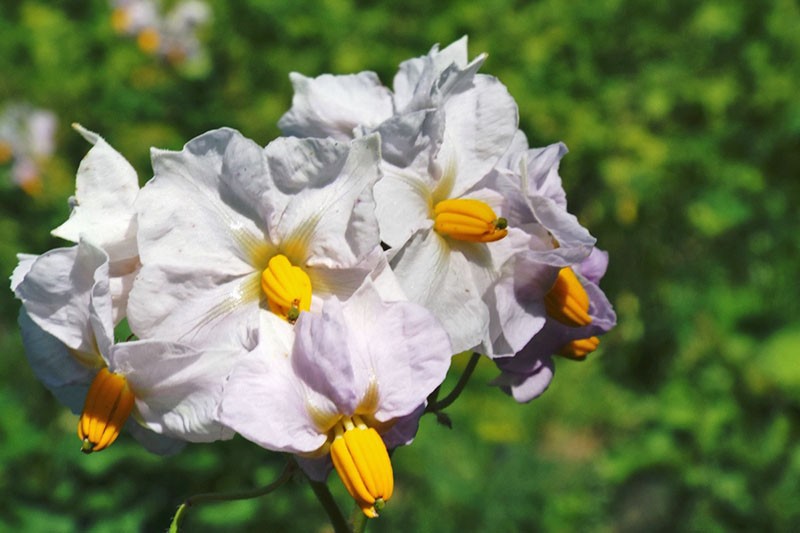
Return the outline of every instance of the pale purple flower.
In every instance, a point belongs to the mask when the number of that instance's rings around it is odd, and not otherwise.
[[[499,358],[494,360],[502,374],[492,382],[520,402],[527,402],[541,395],[549,385],[554,373],[553,355],[559,354],[576,359],[583,359],[586,355],[579,346],[571,346],[570,343],[588,342],[590,352],[597,346],[596,342],[588,340],[604,334],[616,325],[616,315],[610,303],[598,284],[605,272],[608,261],[607,253],[595,248],[585,260],[573,268],[589,298],[589,314],[592,323],[579,327],[569,326],[548,316],[543,327],[514,357]]]
[[[409,302],[383,302],[371,282],[367,282],[345,303],[333,298],[326,301],[321,313],[303,313],[293,329],[283,322],[272,320],[271,344],[238,359],[226,386],[219,414],[221,422],[266,449],[288,452],[319,461],[304,462],[304,467],[316,478],[324,477],[330,467],[328,451],[334,428],[344,420],[357,416],[379,432],[388,448],[408,443],[412,440],[427,396],[443,381],[450,363],[451,347],[446,334],[431,314],[422,307]]]

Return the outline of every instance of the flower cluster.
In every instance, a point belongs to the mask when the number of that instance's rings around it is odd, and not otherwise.
[[[35,108],[23,103],[13,103],[6,106],[0,116],[0,166],[10,165],[10,181],[32,197],[38,195],[43,188],[41,168],[53,154],[55,146],[55,134],[58,122],[54,113],[48,110]]]
[[[614,311],[598,286],[608,258],[568,209],[557,168],[566,148],[561,144],[531,149],[517,124],[517,105],[498,79],[477,73],[486,55],[469,62],[465,39],[401,64],[390,90],[373,73],[309,78],[293,72],[294,101],[279,123],[286,135],[262,146],[229,128],[209,131],[188,142],[181,151],[151,150],[154,177],[140,190],[134,168],[99,135],[74,126],[93,145],[79,167],[72,214],[53,234],[75,244],[36,256],[21,255],[11,286],[24,305],[19,319],[27,354],[35,373],[54,394],[80,416],[78,431],[84,452],[102,451],[126,427],[147,449],[164,454],[178,450],[183,443],[228,439],[236,432],[266,449],[293,454],[310,479],[324,481],[333,468],[366,516],[374,517],[393,492],[393,475],[388,450],[412,442],[429,397],[443,382],[453,354],[469,350],[491,358],[501,372],[494,384],[522,403],[540,395],[553,377],[553,354],[582,360],[615,323]],[[129,339],[114,339],[124,320],[133,334]]]
[[[111,21],[112,27],[117,33],[135,37],[137,45],[143,52],[160,56],[175,64],[181,64],[196,59],[204,53],[197,31],[211,20],[211,9],[203,0],[182,0],[164,15],[160,2],[153,0],[111,0],[113,10]]]

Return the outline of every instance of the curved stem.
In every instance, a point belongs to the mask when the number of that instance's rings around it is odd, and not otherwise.
[[[451,405],[459,396],[465,387],[472,375],[480,359],[481,354],[474,351],[457,383],[453,390],[443,399],[427,406],[426,412],[437,412]]]
[[[326,483],[315,481],[309,478],[309,482],[317,498],[322,505],[328,515],[335,532],[336,533],[350,533],[350,529],[338,506],[334,500]]]
[[[289,480],[297,468],[295,461],[287,458],[287,462],[283,470],[277,479],[268,485],[260,488],[226,493],[208,493],[200,494],[187,498],[179,507],[175,515],[169,528],[169,533],[178,533],[182,521],[191,506],[211,502],[220,502],[249,499],[255,498],[268,494],[281,486]]]

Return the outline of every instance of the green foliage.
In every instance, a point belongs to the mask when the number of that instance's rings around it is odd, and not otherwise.
[[[231,125],[264,145],[279,133],[275,123],[291,103],[290,70],[310,75],[375,70],[388,85],[399,61],[468,34],[472,53],[489,52],[483,71],[500,77],[519,103],[521,125],[534,146],[563,140],[572,150],[560,167],[572,209],[611,254],[611,266],[603,285],[619,314],[620,324],[584,364],[560,360],[552,388],[537,401],[520,407],[486,383],[495,373],[484,361],[463,396],[447,411],[454,425],[451,431],[425,416],[416,443],[394,453],[398,491],[381,518],[368,524],[374,531],[554,531],[791,530],[800,526],[800,379],[799,230],[795,202],[800,196],[800,32],[800,8],[790,0],[643,1],[578,2],[536,1],[368,2],[361,0],[211,1],[215,19],[204,35],[210,61],[188,70],[139,51],[134,40],[113,33],[107,1],[20,1],[0,5],[0,102],[26,101],[59,114],[58,153],[44,168],[45,192],[34,199],[7,185],[8,168],[0,166],[0,265],[5,276],[14,268],[17,252],[40,253],[59,244],[48,232],[67,216],[75,170],[88,145],[68,127],[72,120],[100,133],[136,166],[142,182],[150,177],[148,146],[177,149],[188,139],[214,126]],[[27,531],[163,531],[181,500],[195,493],[262,486],[279,474],[283,459],[242,440],[191,447],[173,458],[150,457],[125,435],[110,450],[85,458],[74,435],[76,420],[37,383],[25,360],[15,322],[19,304],[8,294],[0,300],[0,404],[0,529]],[[298,479],[264,499],[192,508],[185,521],[188,531],[319,530],[327,520],[306,484]],[[340,503],[350,505],[337,480],[329,483]]]

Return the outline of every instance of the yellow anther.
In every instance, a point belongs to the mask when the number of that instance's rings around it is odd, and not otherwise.
[[[155,54],[158,50],[161,43],[161,37],[158,31],[154,28],[144,28],[137,36],[137,46],[144,52],[150,54]]]
[[[449,199],[438,202],[434,208],[434,230],[441,234],[459,240],[474,242],[491,242],[499,240],[508,234],[506,218],[498,218],[490,206],[480,200],[470,199]]]
[[[5,164],[11,161],[14,155],[14,151],[12,146],[7,142],[0,140],[0,165]]]
[[[594,351],[598,348],[600,341],[598,337],[594,336],[582,339],[574,340],[566,344],[559,350],[559,354],[567,358],[580,360],[584,359],[586,355]]]
[[[78,435],[83,443],[81,450],[85,453],[89,453],[103,450],[115,441],[131,412],[135,401],[135,397],[129,386],[125,377],[111,372],[106,368],[102,368],[98,373],[90,386],[85,402],[84,408],[78,423]]]
[[[333,464],[347,490],[367,517],[373,518],[378,516],[378,512],[391,497],[393,492],[393,473],[390,459],[384,442],[375,429],[367,426],[358,419],[354,420],[345,417],[334,430],[335,434],[330,449]]]
[[[547,314],[554,319],[568,326],[577,327],[585,326],[591,323],[592,319],[588,313],[590,301],[588,295],[570,266],[560,270],[553,286],[544,298]]]
[[[262,272],[261,283],[262,289],[266,295],[268,304],[271,311],[292,323],[298,319],[300,312],[310,310],[312,290],[309,276],[299,267],[292,265],[286,256],[279,254],[271,258],[266,269]]]
[[[129,16],[127,10],[121,8],[117,8],[112,12],[111,19],[111,24],[114,31],[121,34],[128,30],[130,26],[131,21]]]

